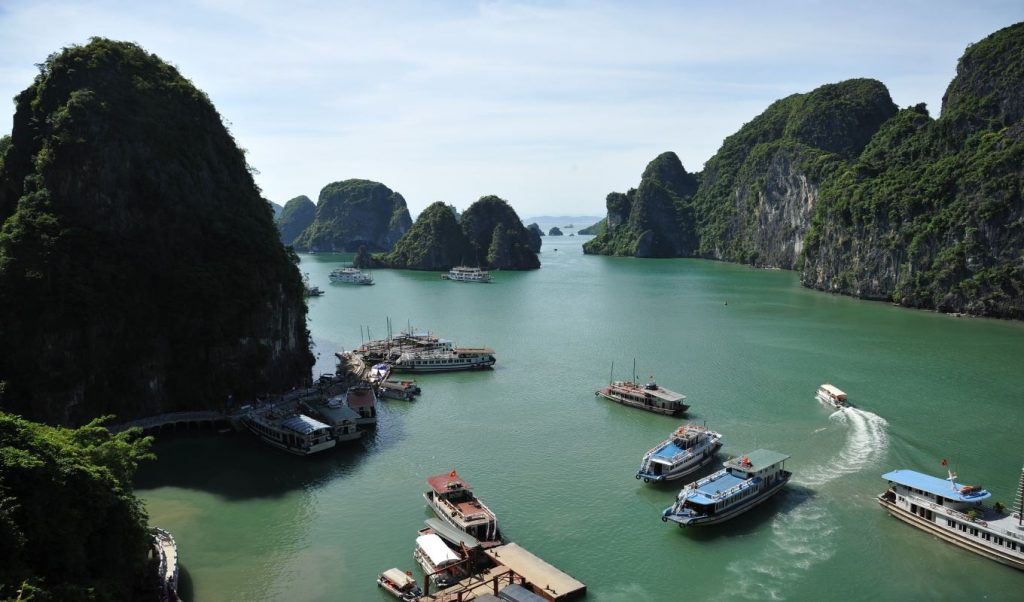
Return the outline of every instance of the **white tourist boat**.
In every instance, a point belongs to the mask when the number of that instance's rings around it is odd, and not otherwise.
[[[690,406],[685,403],[686,396],[658,385],[652,376],[646,384],[642,385],[635,381],[615,381],[595,392],[597,395],[621,404],[657,413],[669,415],[677,415],[685,412]]]
[[[487,283],[491,282],[491,277],[488,271],[482,269],[477,267],[457,266],[452,268],[447,274],[443,274],[441,278],[454,281],[467,282]]]
[[[279,412],[273,408],[250,410],[243,416],[242,421],[248,429],[261,438],[264,442],[297,455],[308,455],[332,448],[336,445],[330,426],[308,416],[291,412],[285,413]]]
[[[451,348],[450,350],[440,349],[425,351],[404,351],[393,364],[392,369],[396,372],[440,372],[474,370],[490,368],[497,362],[492,348]]]
[[[747,511],[778,493],[793,475],[784,469],[784,463],[790,456],[776,452],[762,449],[726,462],[723,469],[707,477],[689,484],[680,491],[674,504],[662,512],[662,520],[676,522],[682,527],[714,524],[726,521]]]
[[[889,489],[879,496],[878,501],[892,516],[962,548],[1020,570],[1024,570],[1024,469],[1022,472],[1014,508],[1008,511],[999,504],[989,506],[982,503],[992,496],[986,489],[957,482],[955,474],[950,471],[945,479],[902,468],[882,475],[889,483]]]
[[[324,399],[303,400],[301,403],[305,409],[316,415],[331,428],[331,434],[337,443],[351,441],[361,438],[362,433],[358,428],[360,416],[357,412],[346,405],[344,394]]]
[[[463,558],[453,550],[436,534],[430,533],[416,538],[413,556],[433,583],[441,589],[453,585],[466,576],[466,571],[462,566]]]
[[[346,405],[357,413],[356,423],[361,426],[371,426],[376,424],[377,420],[377,399],[373,387],[369,382],[364,381],[356,384],[352,385],[344,395]]]
[[[470,485],[453,472],[428,477],[429,488],[423,495],[428,506],[440,518],[479,541],[484,546],[501,544],[501,539],[496,516],[487,506],[475,496]]]
[[[840,409],[850,406],[847,399],[847,394],[833,385],[827,383],[822,385],[817,389],[816,398],[823,402]]]
[[[403,602],[416,602],[423,596],[423,592],[416,584],[415,580],[410,573],[406,573],[397,568],[391,568],[378,575],[377,584]]]
[[[695,472],[712,461],[715,454],[722,446],[722,436],[718,433],[701,426],[689,424],[678,427],[665,441],[648,451],[644,456],[640,468],[634,477],[645,482],[671,480],[679,479]]]
[[[360,269],[352,267],[341,267],[334,270],[330,273],[329,278],[332,282],[336,282],[363,285],[370,285],[374,284],[372,276],[361,271]]]

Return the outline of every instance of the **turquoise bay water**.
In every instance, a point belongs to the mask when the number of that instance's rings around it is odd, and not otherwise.
[[[378,429],[363,442],[310,458],[291,457],[241,434],[176,437],[156,442],[159,460],[142,468],[137,483],[153,523],[172,530],[179,542],[187,594],[198,600],[389,600],[374,584],[377,573],[393,566],[413,570],[412,542],[428,513],[421,497],[427,475],[457,470],[497,514],[507,537],[589,585],[587,600],[769,599],[810,600],[967,599],[1020,600],[1024,574],[958,549],[889,517],[874,501],[885,485],[879,474],[902,466],[942,474],[941,458],[948,458],[964,481],[989,488],[1004,503],[1011,502],[1024,457],[1021,434],[1024,324],[978,319],[960,319],[801,289],[796,274],[697,260],[644,260],[583,256],[580,237],[547,238],[537,272],[497,272],[490,286],[445,282],[436,273],[378,270],[372,288],[328,283],[327,274],[349,255],[303,255],[301,268],[327,295],[310,300],[310,325],[319,355],[315,373],[333,371],[335,351],[358,345],[361,325],[380,338],[390,316],[397,331],[409,323],[467,345],[493,346],[499,361],[492,372],[421,376],[422,396],[414,402],[383,401]],[[704,422],[725,435],[724,459],[762,446],[788,453],[795,478],[780,496],[730,523],[701,530],[682,530],[658,518],[681,485],[648,486],[632,478],[643,454],[683,421],[626,408],[595,397],[614,361],[616,378],[629,378],[635,357],[640,378],[653,374],[661,384],[690,396],[690,421]],[[828,380],[846,391],[859,411],[835,415],[813,398],[818,385]]]

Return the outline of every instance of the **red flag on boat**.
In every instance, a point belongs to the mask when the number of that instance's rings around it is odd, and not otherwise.
[[[947,466],[948,464],[948,463],[946,459],[942,459],[941,465],[943,466]]]
[[[458,477],[457,476],[456,470],[452,470],[449,475],[452,478]]]

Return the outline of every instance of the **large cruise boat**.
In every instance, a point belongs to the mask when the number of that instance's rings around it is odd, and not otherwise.
[[[439,349],[427,351],[404,351],[393,364],[393,372],[440,372],[484,369],[492,367],[496,362],[493,349],[487,348],[453,348],[449,350]]]
[[[370,285],[374,284],[372,276],[361,271],[360,269],[352,267],[342,267],[334,269],[329,275],[329,279],[334,282],[364,285]]]
[[[892,516],[958,546],[1017,569],[1024,570],[1024,470],[1022,473],[1014,509],[1008,513],[999,503],[989,506],[982,503],[991,497],[991,493],[982,488],[956,482],[956,475],[951,472],[945,479],[902,468],[882,475],[889,483],[889,489],[879,496],[878,501]]]
[[[441,278],[454,281],[467,282],[490,283],[491,279],[490,273],[477,267],[457,266],[452,268],[447,274],[443,274]]]
[[[308,455],[334,447],[336,443],[330,426],[303,414],[289,413],[280,413],[271,408],[252,410],[245,414],[242,419],[243,424],[266,443],[297,455]]]
[[[833,406],[839,409],[842,409],[850,406],[845,392],[830,384],[826,383],[821,385],[816,392],[816,398],[822,402]]]
[[[689,409],[689,405],[685,404],[686,396],[657,385],[653,377],[646,384],[641,385],[635,381],[615,381],[595,392],[595,394],[619,403],[657,413],[669,415],[678,415]]]
[[[438,517],[478,540],[485,547],[502,543],[495,514],[475,496],[470,485],[453,472],[428,477],[429,489],[423,494],[427,504]]]
[[[790,456],[776,452],[762,449],[728,461],[724,464],[725,468],[707,477],[691,483],[681,490],[675,503],[663,511],[662,520],[677,522],[681,527],[713,524],[723,522],[747,511],[768,499],[781,490],[793,474],[784,469],[784,463]]]
[[[637,479],[642,479],[646,482],[678,479],[693,473],[710,462],[722,445],[722,436],[718,433],[701,426],[687,424],[677,428],[670,437],[644,455],[639,471],[635,475]]]

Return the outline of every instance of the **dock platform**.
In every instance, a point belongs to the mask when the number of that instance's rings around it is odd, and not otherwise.
[[[484,552],[500,567],[505,567],[523,578],[534,592],[552,602],[572,599],[583,596],[586,591],[586,585],[549,564],[515,543],[507,543]]]

